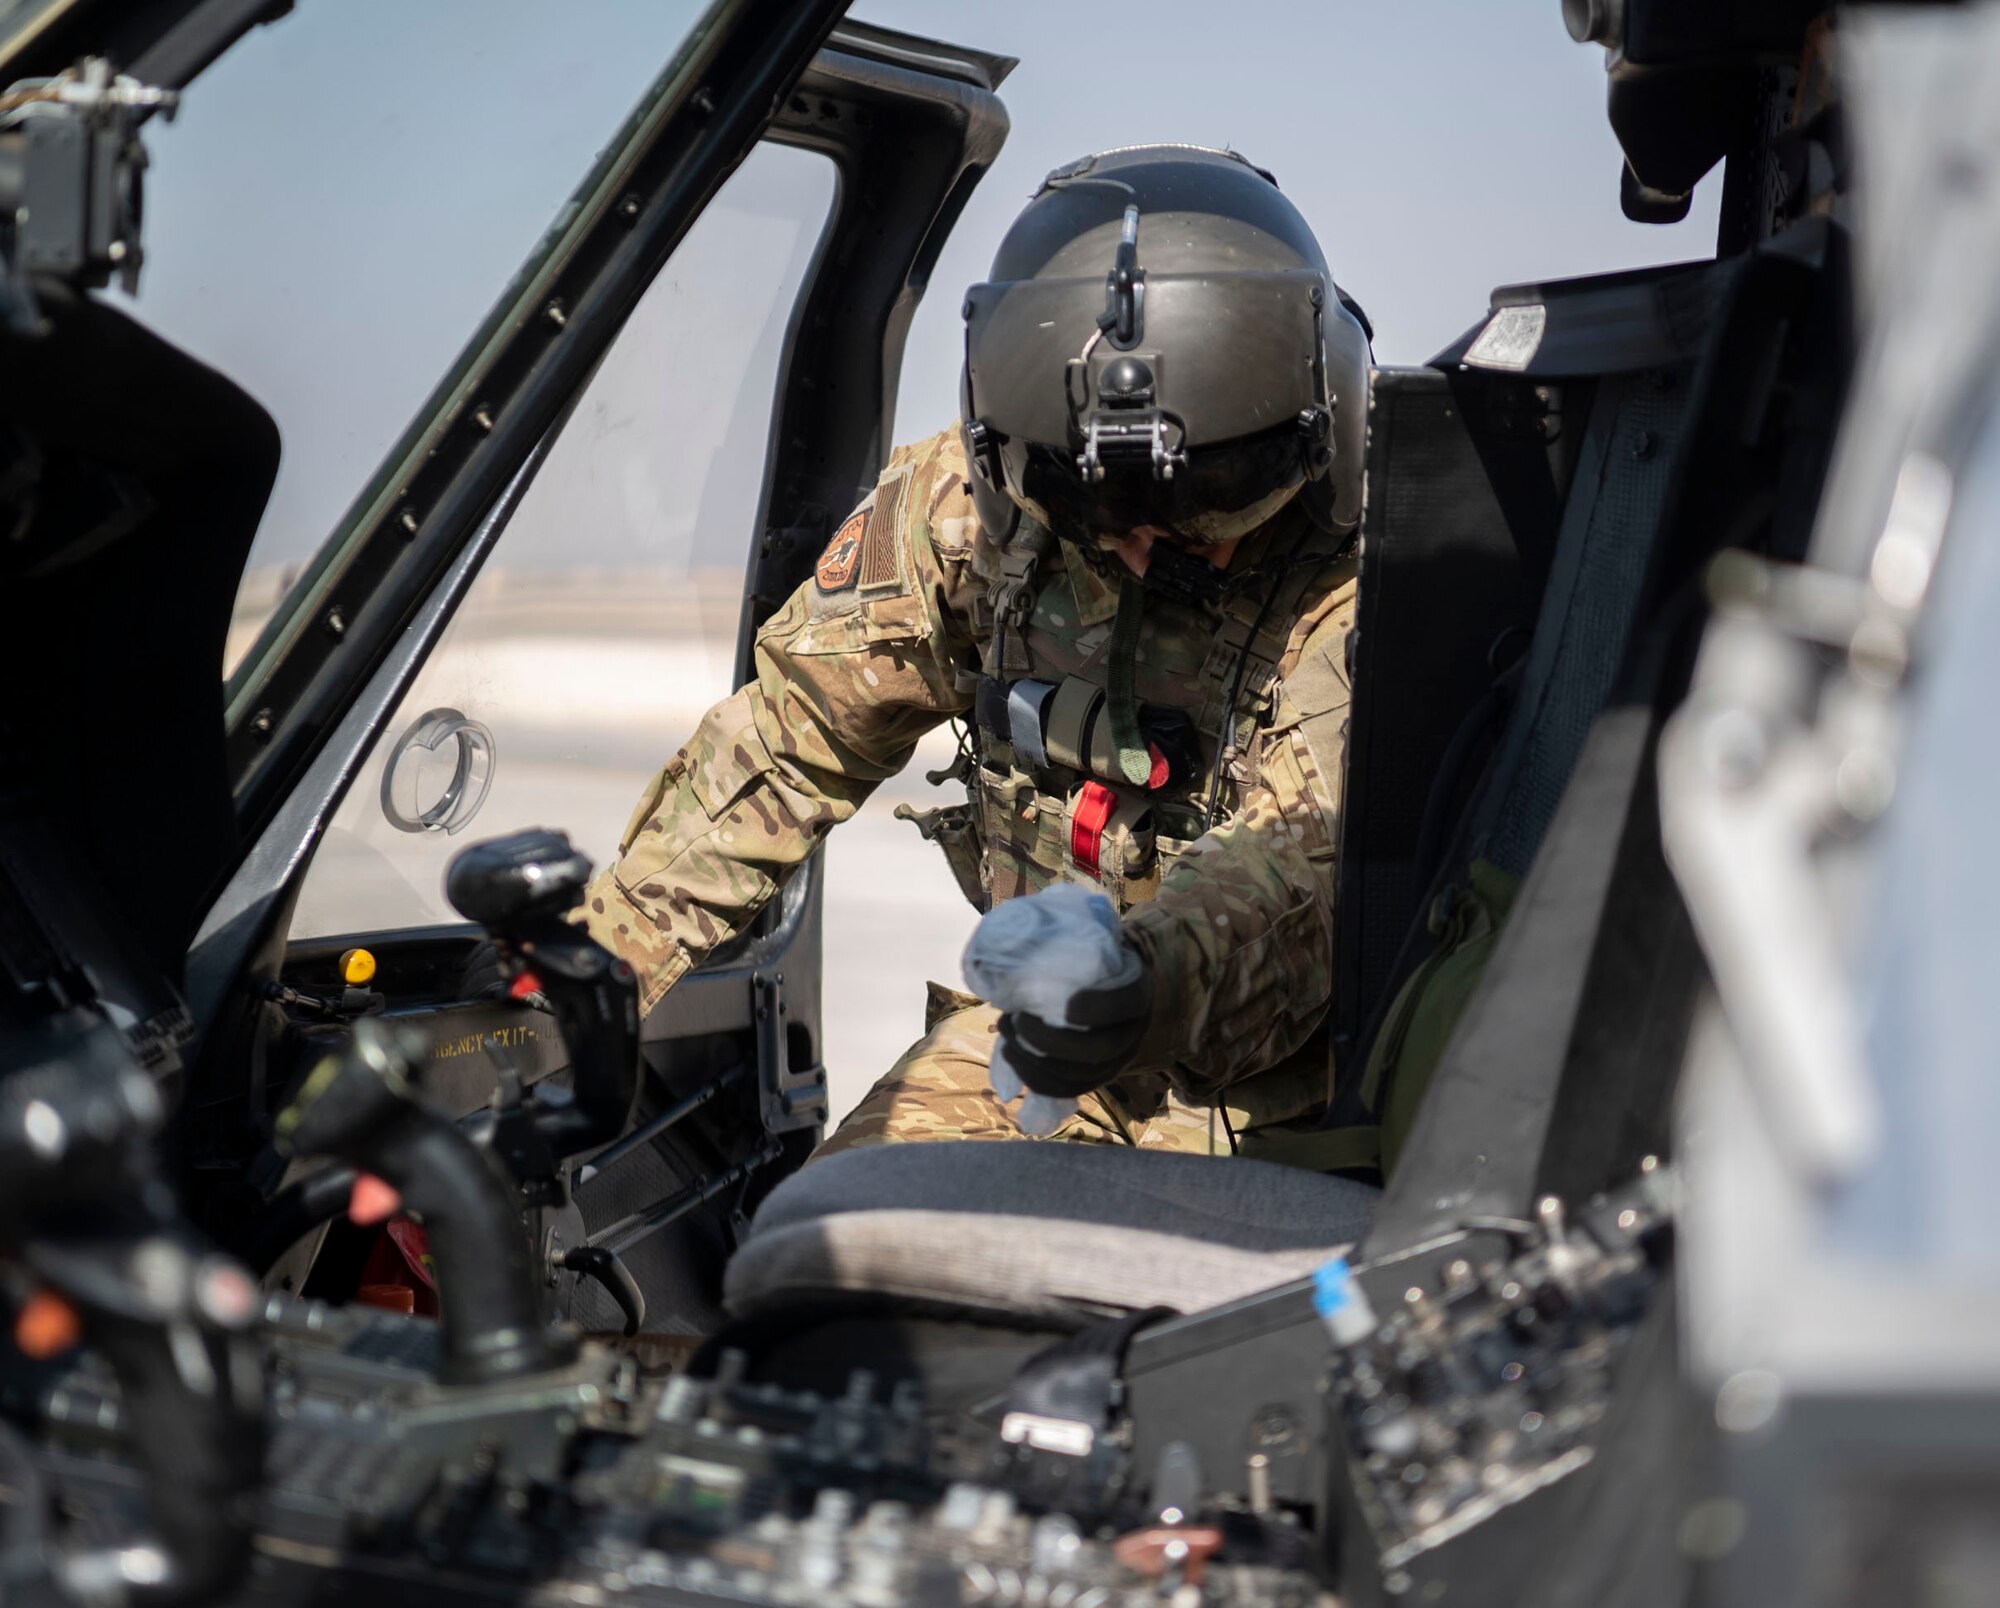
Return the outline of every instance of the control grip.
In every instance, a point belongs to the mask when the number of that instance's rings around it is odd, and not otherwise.
[[[514,998],[543,995],[555,1015],[572,1066],[572,1088],[566,1098],[552,1090],[537,1091],[532,1110],[533,1130],[554,1159],[567,1158],[614,1142],[630,1127],[639,1089],[639,1030],[636,980],[630,967],[565,918],[587,890],[591,865],[561,832],[533,829],[468,846],[447,867],[446,894],[459,913],[483,926],[500,951]]]
[[[614,1142],[631,1126],[639,1092],[639,1029],[636,982],[631,970],[581,930],[559,920],[538,922],[516,942],[553,1011],[572,1065],[571,1099],[559,1104],[538,1091],[534,1125],[558,1157],[574,1156]]]

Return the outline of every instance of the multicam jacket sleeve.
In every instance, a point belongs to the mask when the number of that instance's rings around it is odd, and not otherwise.
[[[1124,929],[1153,964],[1156,1016],[1138,1057],[1138,1068],[1164,1070],[1183,1098],[1194,1104],[1219,1104],[1223,1090],[1243,1077],[1275,1066],[1304,1046],[1325,1014],[1333,992],[1334,890],[1350,682],[1346,653],[1355,610],[1351,570],[1303,613],[1280,663],[1280,692],[1275,721],[1260,737],[1250,761],[1243,806],[1233,819],[1200,838],[1164,876],[1156,899],[1128,913]],[[1251,1124],[1292,1114],[1252,1107],[1237,1114]],[[1330,1063],[1317,1102],[1331,1098]]]
[[[970,704],[955,682],[958,666],[974,662],[969,636],[972,547],[978,539],[955,430],[896,453],[871,497],[836,532],[814,574],[757,633],[753,680],[710,710],[685,748],[652,779],[622,838],[619,858],[593,881],[581,915],[590,932],[639,973],[643,1013],[711,950],[740,931],[808,858],[831,828],[852,816],[876,786],[902,768],[922,734]]]

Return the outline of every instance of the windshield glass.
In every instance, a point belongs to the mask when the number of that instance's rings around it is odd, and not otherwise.
[[[465,842],[530,826],[560,824],[600,864],[611,857],[648,776],[689,736],[706,705],[731,690],[745,568],[751,548],[783,337],[835,192],[833,165],[813,152],[761,144],[698,219],[610,349],[460,608],[334,818],[305,882],[291,930],[296,937],[457,921],[441,890],[446,863]]]
[[[1871,1060],[1882,1085],[1883,1136],[1876,1163],[1843,1200],[1836,1215],[1837,1243],[1860,1257],[1907,1268],[1926,1264],[2000,1281],[2000,1243],[1991,1230],[2000,1208],[2000,1171],[1994,1167],[1991,1136],[2000,1131],[2000,1080],[1994,1076],[1994,1045],[2000,1041],[2000,1002],[1991,980],[1991,924],[2000,902],[2000,863],[1992,852],[1993,802],[2000,789],[2000,753],[1991,741],[1993,688],[2000,685],[2000,636],[1991,628],[2000,601],[2000,416],[1997,409],[1962,468],[1926,621],[1928,643],[1876,884],[1880,895],[1865,925],[1869,941],[1862,976]]]
[[[132,310],[141,320],[242,384],[274,414],[283,436],[281,469],[245,572],[222,673],[228,674],[288,586],[330,534],[625,119],[708,9],[703,0],[663,0],[574,8],[527,0],[340,0],[309,5],[244,37],[192,85],[175,120],[148,124],[147,263]]]

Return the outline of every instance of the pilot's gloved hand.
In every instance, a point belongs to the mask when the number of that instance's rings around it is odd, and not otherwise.
[[[460,999],[512,999],[544,1012],[553,1010],[547,996],[537,989],[522,993],[512,992],[515,975],[499,945],[492,938],[481,938],[469,951],[461,967],[454,991]]]
[[[1007,1103],[1029,1091],[1014,1119],[1025,1132],[1039,1136],[1054,1132],[1074,1111],[1076,1098],[1111,1080],[1130,1063],[1144,1036],[1154,991],[1150,971],[1140,952],[1125,939],[1117,912],[1102,894],[1064,883],[1002,904],[983,917],[964,953],[963,970],[968,985],[1002,1012],[989,1071],[994,1094]]]
[[[1029,1091],[1054,1098],[1073,1100],[1109,1082],[1130,1064],[1149,1026],[1154,986],[1150,967],[1128,946],[1131,962],[1125,979],[1075,991],[1067,999],[1061,1024],[1026,1009],[1004,1013],[998,1026],[1005,1060]]]

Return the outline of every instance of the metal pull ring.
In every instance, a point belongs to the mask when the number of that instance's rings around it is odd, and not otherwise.
[[[489,792],[497,759],[497,746],[489,728],[454,708],[444,707],[425,713],[396,740],[383,771],[379,800],[383,815],[397,830],[410,833],[438,832],[454,836],[474,818]],[[454,770],[437,797],[426,806],[418,795],[418,775],[423,753],[434,753],[449,743],[455,744]],[[407,763],[409,773],[398,783]]]

